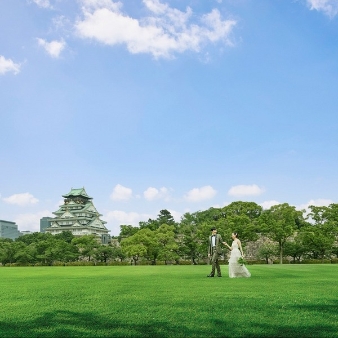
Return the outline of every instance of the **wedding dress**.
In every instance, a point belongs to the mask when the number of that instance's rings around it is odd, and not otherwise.
[[[230,278],[243,277],[249,277],[252,275],[251,274],[245,266],[246,265],[240,265],[237,260],[241,257],[241,253],[239,249],[237,241],[233,241],[232,244],[232,248],[230,257],[229,262],[229,276]]]

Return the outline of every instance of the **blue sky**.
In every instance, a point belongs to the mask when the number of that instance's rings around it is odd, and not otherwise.
[[[38,231],[40,217],[51,216],[71,188],[85,187],[113,235],[119,234],[119,224],[134,224],[155,217],[161,209],[169,209],[178,221],[183,213],[223,206],[236,200],[253,201],[267,208],[274,204],[287,202],[299,208],[306,208],[309,204],[324,205],[338,202],[338,127],[338,0],[123,0],[0,0],[0,142],[0,218],[17,222],[20,230]]]

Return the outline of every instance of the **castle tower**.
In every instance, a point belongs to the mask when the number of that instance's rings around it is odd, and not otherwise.
[[[64,195],[64,204],[60,206],[59,210],[52,213],[57,217],[52,218],[49,220],[50,226],[45,228],[45,232],[48,232],[54,235],[61,233],[63,231],[71,231],[74,236],[81,236],[94,234],[102,241],[107,241],[109,231],[105,226],[106,222],[100,219],[101,214],[98,213],[92,202],[92,197],[88,196],[84,188],[79,189],[72,189],[68,194]]]

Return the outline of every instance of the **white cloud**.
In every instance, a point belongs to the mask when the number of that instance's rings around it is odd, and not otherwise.
[[[40,219],[43,217],[55,217],[50,211],[46,210],[35,213],[31,213],[23,214],[18,215],[14,220],[18,226],[19,231],[26,231],[28,230],[34,232],[39,232],[40,230]]]
[[[152,217],[153,217],[153,215],[147,214],[142,214],[135,212],[127,212],[119,210],[115,210],[113,211],[109,211],[109,212],[105,214],[105,220],[107,220],[107,222],[112,221],[117,221],[121,224],[125,224],[138,225],[138,222],[142,220],[147,220]]]
[[[323,12],[328,16],[331,18],[332,18],[338,14],[338,1],[336,0],[307,0],[307,3],[311,10],[315,10]]]
[[[11,59],[6,59],[4,56],[0,55],[0,74],[2,75],[8,72],[14,72],[12,73],[17,74],[21,71],[20,70],[21,65],[19,64],[14,63]]]
[[[266,210],[266,209],[270,209],[272,206],[280,204],[281,203],[275,200],[271,200],[269,201],[265,201],[262,203],[260,203],[260,206],[262,206],[262,208]]]
[[[27,192],[28,193],[14,194],[6,198],[3,198],[3,201],[9,204],[12,204],[22,206],[30,205],[38,203],[39,200],[36,198],[31,194]]]
[[[32,0],[36,5],[42,8],[52,8],[52,6],[49,0]]]
[[[219,203],[212,205],[213,208],[222,208],[230,204],[232,202],[225,202],[227,201],[223,202],[223,204],[219,204]]]
[[[111,46],[124,44],[130,52],[134,54],[141,53],[150,53],[156,58],[164,57],[165,58],[171,57],[176,53],[181,53],[190,50],[198,53],[204,45],[211,42],[214,43],[220,41],[231,46],[231,42],[229,37],[233,29],[236,24],[236,20],[223,20],[219,11],[215,9],[199,18],[197,23],[191,23],[194,18],[191,8],[187,7],[185,12],[179,10],[171,7],[167,4],[162,3],[158,0],[143,0],[143,3],[151,15],[140,19],[133,18],[122,12],[122,3],[105,0],[82,0],[83,18],[79,20],[74,24],[78,35],[83,38],[89,38]]]
[[[115,201],[117,201],[128,200],[132,198],[132,189],[125,187],[119,184],[117,184],[114,188],[112,193],[110,196],[111,199]]]
[[[307,203],[296,206],[296,209],[299,210],[305,210],[305,212],[307,215],[310,211],[309,206],[313,205],[314,206],[328,206],[333,203],[335,202],[329,199],[317,199],[315,200],[313,199],[308,202]]]
[[[129,225],[138,226],[139,222],[142,221],[146,221],[150,218],[154,218],[154,215],[137,213],[138,212],[127,212],[119,210],[108,211],[104,216],[104,220],[106,220],[108,224],[107,225],[112,232],[111,234],[115,236],[115,235],[119,235],[120,231],[120,225]]]
[[[165,187],[163,187],[158,190],[159,189],[152,187],[150,187],[146,190],[145,190],[143,194],[145,199],[146,199],[149,201],[162,198],[167,199],[165,200],[169,199],[169,190]]]
[[[50,42],[47,42],[46,40],[39,38],[37,38],[38,44],[43,47],[48,54],[52,57],[54,58],[58,58],[60,55],[60,54],[64,49],[66,45],[65,41],[62,38],[60,41],[54,40]]]
[[[183,217],[183,213],[175,211],[175,210],[168,209],[168,210],[173,217],[176,222],[180,222],[181,220],[182,215]]]
[[[239,185],[231,187],[228,192],[228,195],[237,197],[242,196],[256,196],[261,194],[265,191],[263,190],[265,189],[261,188],[255,184],[251,185]]]
[[[217,191],[213,188],[210,186],[206,186],[199,188],[195,188],[191,190],[184,196],[186,200],[194,202],[202,201],[203,200],[207,200],[212,198],[216,195]]]

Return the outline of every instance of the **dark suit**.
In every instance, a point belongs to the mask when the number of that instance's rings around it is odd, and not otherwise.
[[[212,241],[212,236],[209,236],[208,255],[210,255],[211,259],[212,266],[212,270],[210,274],[210,276],[214,276],[215,272],[215,268],[217,271],[217,275],[221,277],[221,271],[220,266],[218,261],[219,257],[222,253],[221,243],[223,243],[223,239],[222,239],[221,235],[217,234],[215,236],[215,245],[213,248]]]

